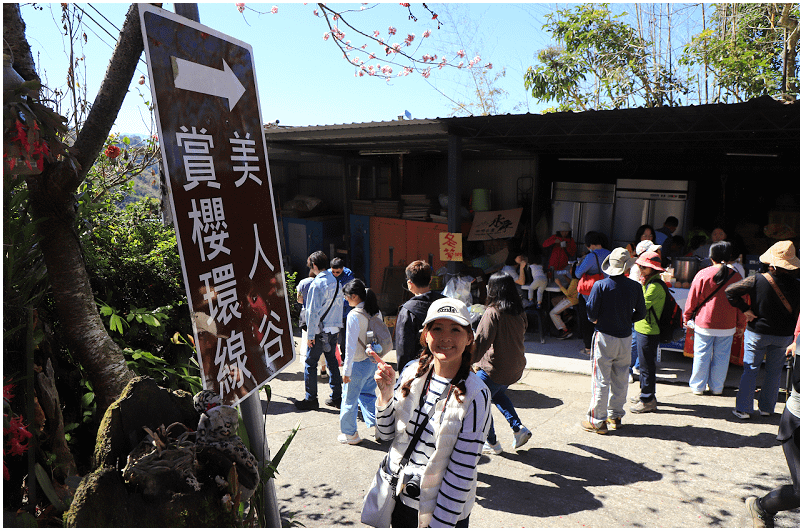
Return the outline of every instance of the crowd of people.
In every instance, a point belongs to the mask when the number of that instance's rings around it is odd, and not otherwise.
[[[328,267],[327,257],[321,251],[308,257],[309,277],[298,284],[298,302],[304,303],[301,319],[306,328],[305,397],[295,403],[298,410],[318,409],[316,366],[321,356],[327,363],[331,393],[325,405],[340,409],[340,443],[358,445],[357,414],[379,443],[391,445],[382,466],[388,474],[403,475],[391,517],[392,527],[442,526],[467,528],[475,497],[479,455],[504,452],[489,411],[493,402],[512,429],[511,449],[518,450],[532,438],[505,391],[522,377],[525,365],[524,339],[530,310],[542,311],[538,285],[526,293],[543,261],[516,254],[487,282],[485,309],[476,327],[465,302],[431,291],[432,267],[419,259],[406,267],[406,289],[413,296],[399,308],[395,330],[396,367],[368,353],[367,335],[370,317],[381,316],[375,293],[356,277],[343,284]],[[661,339],[660,321],[671,291],[660,277],[674,258],[676,220],[667,219],[660,230],[644,224],[628,246],[609,250],[606,237],[593,231],[585,236],[586,255],[577,263],[574,242],[566,225],[548,241],[553,251],[546,263],[560,269],[554,279],[562,294],[547,310],[560,340],[579,333],[591,362],[591,402],[580,428],[601,435],[620,429],[626,411],[637,414],[659,411],[656,396],[656,355]],[[693,394],[722,394],[735,338],[744,342],[743,372],[732,415],[741,420],[774,414],[781,371],[800,331],[800,260],[791,241],[779,241],[759,257],[766,270],[744,277],[735,264],[737,256],[732,242],[716,238],[705,251],[708,265],[694,276],[682,309],[683,326],[694,336],[693,365],[689,385]],[[795,372],[792,394],[784,409],[779,435],[794,482],[746,503],[755,523],[768,525],[776,512],[800,506],[800,431],[800,371]],[[757,410],[753,407],[756,379],[766,361]],[[575,306],[578,316],[570,331],[561,313]],[[628,391],[635,372],[639,378],[639,392],[628,400]],[[335,353],[340,334],[344,336],[341,369]]]

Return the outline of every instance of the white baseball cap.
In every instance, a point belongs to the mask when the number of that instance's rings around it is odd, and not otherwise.
[[[465,303],[457,299],[451,298],[444,298],[434,301],[430,306],[425,320],[422,325],[423,327],[430,322],[439,319],[449,319],[463,326],[471,326],[468,309]]]

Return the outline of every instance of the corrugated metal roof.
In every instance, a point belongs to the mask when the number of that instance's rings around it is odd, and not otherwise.
[[[447,152],[449,134],[461,136],[464,153],[485,156],[496,154],[545,154],[563,156],[631,156],[645,154],[697,154],[726,151],[785,155],[796,154],[800,138],[800,105],[778,103],[767,96],[743,103],[705,105],[668,108],[648,108],[541,114],[519,114],[403,120],[285,128],[267,128],[265,134],[271,157],[297,152],[353,157],[365,152],[400,153]]]

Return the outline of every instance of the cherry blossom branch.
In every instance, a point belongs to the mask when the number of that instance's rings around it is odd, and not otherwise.
[[[420,60],[414,56],[420,51],[422,40],[418,40],[415,49],[408,51],[402,49],[411,47],[416,38],[415,33],[409,33],[402,43],[389,44],[380,37],[380,32],[376,30],[370,35],[352,25],[344,18],[343,14],[355,13],[374,8],[379,4],[370,5],[364,3],[358,11],[350,9],[338,12],[330,8],[323,3],[318,3],[313,12],[314,16],[325,19],[329,31],[323,34],[323,40],[328,41],[332,36],[334,42],[343,53],[343,58],[356,68],[355,77],[361,77],[365,75],[388,80],[417,72],[427,79],[435,65],[439,69],[446,67],[461,69],[465,67],[465,62],[449,63],[446,56],[424,54]],[[348,31],[352,31],[382,48],[385,55],[382,66],[378,61],[376,53],[368,50],[369,43],[358,47],[353,46],[350,40],[345,41],[346,34],[339,28],[340,23]],[[436,13],[423,2],[422,7],[431,14],[431,19],[436,21],[437,29],[441,29],[442,23]],[[261,14],[266,14],[251,8],[242,3],[235,3],[237,10],[243,14],[246,9]],[[480,63],[481,57],[477,54],[473,59],[468,61],[466,68],[471,69]],[[411,10],[410,3],[399,3],[408,10],[408,18],[414,22],[418,20]],[[362,61],[360,57],[351,57],[351,53],[360,49],[367,53],[367,59]],[[463,49],[456,53],[456,60],[467,58]],[[395,35],[398,31],[391,25],[388,30],[389,36]],[[432,30],[425,30],[421,39],[429,38]],[[410,67],[391,56],[403,58],[410,63]],[[402,71],[395,74],[392,66],[402,67]],[[487,63],[479,68],[492,69],[492,63]],[[277,14],[278,6],[273,6],[269,13]],[[374,61],[376,64],[368,64]]]
[[[406,76],[415,71],[420,73],[424,78],[429,78],[433,65],[441,69],[446,66],[460,69],[464,67],[464,61],[460,61],[458,65],[449,63],[446,57],[439,59],[438,55],[423,55],[421,60],[404,51],[398,42],[390,46],[379,37],[380,33],[376,31],[371,35],[366,34],[346,21],[340,12],[335,11],[322,4],[318,4],[331,32],[323,35],[323,39],[328,40],[332,35],[338,47],[342,50],[344,59],[356,66],[357,70],[355,76],[360,77],[365,74],[386,79],[397,77]],[[348,28],[383,47],[387,56],[393,54],[402,56],[410,62],[412,66],[405,66],[392,59],[384,59],[390,64],[403,67],[403,71],[394,76],[391,67],[377,65],[377,70],[374,66],[365,64],[376,58],[375,54],[370,52],[367,61],[361,61],[358,57],[354,59],[349,56],[348,52],[355,50],[349,41],[344,41],[345,35],[334,22],[340,21]],[[409,34],[403,42],[407,48],[415,39],[415,34]],[[424,8],[432,14],[432,19],[436,20],[440,29],[441,25],[437,14],[429,9],[427,5],[423,4]],[[471,68],[480,62],[480,56],[476,55],[474,59],[470,60],[467,68]],[[417,21],[408,3],[399,4],[409,9],[409,19]],[[465,53],[462,49],[455,54],[457,58],[465,58]],[[393,27],[389,27],[389,35],[395,35],[397,30]],[[426,30],[423,35],[423,39],[430,36],[430,30]],[[482,68],[491,69],[492,63],[486,63]],[[423,69],[418,67],[419,64],[431,65]],[[413,53],[419,51],[421,40],[415,49]],[[367,45],[363,44],[360,49],[367,50]],[[319,17],[319,12],[316,8],[313,13]]]

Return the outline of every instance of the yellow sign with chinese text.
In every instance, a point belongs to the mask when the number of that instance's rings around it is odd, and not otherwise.
[[[439,236],[440,260],[445,261],[463,261],[462,233],[455,233],[441,232]]]

